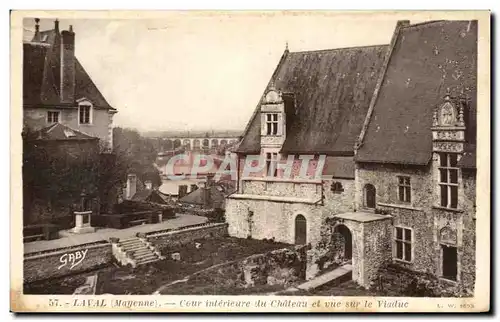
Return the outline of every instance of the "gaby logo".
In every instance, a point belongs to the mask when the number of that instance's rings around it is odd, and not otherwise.
[[[180,154],[172,156],[168,161],[166,165],[166,175],[169,180],[181,180],[185,179],[187,175],[185,172],[179,173],[178,166],[188,167],[190,176],[202,175],[208,173],[215,173],[214,180],[220,180],[222,176],[230,176],[232,180],[237,180],[237,175],[239,171],[243,177],[254,176],[258,174],[266,174],[273,177],[278,177],[282,179],[326,179],[331,177],[322,175],[326,159],[326,155],[290,155],[285,159],[279,159],[277,153],[268,153],[265,155],[249,155],[242,159],[238,159],[235,155],[227,155],[222,159],[210,155],[200,154],[193,155],[189,154]]]
[[[83,261],[88,251],[88,249],[84,249],[86,250],[79,250],[75,252],[63,254],[60,258],[59,260],[62,264],[58,267],[58,270],[68,265],[70,265],[69,269],[71,270],[72,269]]]

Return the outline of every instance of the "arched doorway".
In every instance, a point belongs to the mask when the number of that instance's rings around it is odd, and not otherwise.
[[[175,139],[173,145],[174,149],[179,148],[181,145],[181,140],[179,139]]]
[[[190,150],[191,148],[191,141],[188,139],[184,139],[183,142],[183,146],[187,149],[185,150]]]
[[[335,260],[341,262],[348,261],[352,259],[352,248],[353,250],[352,241],[352,235],[350,231],[346,225],[340,224],[335,227],[332,238],[333,238],[333,242],[335,250]]]
[[[375,187],[371,184],[366,184],[364,187],[364,206],[367,208],[375,208],[376,206],[376,191]]]
[[[305,217],[302,215],[297,215],[295,219],[295,244],[300,245],[306,244],[307,242],[307,223]]]
[[[212,148],[217,148],[218,146],[218,139],[213,139],[212,138],[211,143]]]
[[[208,139],[204,139],[202,142],[203,148],[208,148],[209,146],[209,141]]]
[[[193,149],[195,150],[199,150],[201,148],[200,141],[199,139],[195,139],[193,142]]]

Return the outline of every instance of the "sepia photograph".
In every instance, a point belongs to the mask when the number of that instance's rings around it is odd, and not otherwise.
[[[12,49],[11,162],[15,168],[11,185],[11,310],[37,312],[186,311],[367,312],[476,312],[489,310],[490,184],[490,69],[489,64],[490,34],[489,11],[437,12],[171,12],[103,12],[13,11],[11,19]]]

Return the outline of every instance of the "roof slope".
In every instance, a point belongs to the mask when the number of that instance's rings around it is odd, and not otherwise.
[[[286,140],[281,150],[285,153],[296,153],[309,152],[344,155],[352,155],[355,141],[362,127],[369,104],[388,46],[378,46],[357,47],[304,52],[285,53],[284,57],[273,76],[273,80],[276,88],[284,93],[287,129]],[[258,106],[237,151],[241,153],[252,153],[260,151],[260,106]]]
[[[458,96],[462,91],[469,99],[469,111],[467,111],[467,142],[475,145],[476,135],[476,115],[477,21],[435,21],[401,28],[397,36],[389,63],[374,108],[365,136],[356,156],[356,161],[425,165],[430,161],[432,152],[432,116],[434,108],[443,102],[443,98],[449,89],[452,96]]]
[[[23,44],[23,105],[29,105],[62,105],[58,90],[60,61],[55,49],[57,41],[54,30],[50,30],[41,32],[42,36],[47,35],[47,40],[43,42],[29,42]],[[75,58],[75,99],[86,98],[92,102],[95,108],[114,109],[106,100],[76,57]]]
[[[79,131],[72,129],[69,127],[59,123],[54,123],[56,124],[51,125],[40,130],[36,133],[36,140],[69,140],[73,141],[82,140],[97,140],[98,138],[90,136]]]
[[[183,203],[193,204],[198,205],[205,205],[205,198],[208,198],[207,203],[211,206],[215,208],[220,208],[224,203],[225,196],[223,190],[218,186],[211,186],[208,188],[204,188],[204,187],[197,189],[181,198],[179,201]],[[209,193],[206,196],[205,193]]]

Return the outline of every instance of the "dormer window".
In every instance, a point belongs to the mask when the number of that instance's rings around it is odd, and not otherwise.
[[[267,114],[266,115],[266,130],[267,135],[277,135],[278,133],[278,113],[269,113]]]

